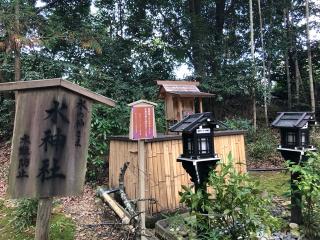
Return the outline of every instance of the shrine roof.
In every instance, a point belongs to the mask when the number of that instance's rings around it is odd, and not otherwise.
[[[160,95],[162,98],[164,94],[168,94],[177,95],[183,97],[209,97],[214,96],[214,94],[202,92],[199,90],[197,86],[199,86],[199,82],[193,81],[157,81],[157,85],[161,86],[160,87]]]
[[[271,125],[276,128],[303,128],[307,123],[312,122],[310,123],[315,123],[315,120],[314,113],[310,112],[279,112],[277,118],[273,121]]]
[[[0,91],[19,91],[37,89],[44,88],[61,87],[66,89],[77,94],[79,94],[92,100],[106,105],[114,107],[117,103],[115,101],[111,99],[91,91],[78,85],[68,81],[61,78],[56,78],[52,79],[46,79],[40,80],[24,81],[14,82],[0,83]]]

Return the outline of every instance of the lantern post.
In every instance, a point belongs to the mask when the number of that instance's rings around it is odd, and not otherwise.
[[[220,159],[214,151],[214,143],[213,139],[214,133],[214,129],[219,127],[214,120],[214,115],[210,112],[206,112],[204,113],[199,113],[190,115],[171,127],[170,131],[182,133],[183,148],[183,152],[180,157],[178,157],[177,161],[182,163],[182,166],[191,177],[191,181],[195,184],[195,192],[201,189],[206,192],[206,184],[210,170],[215,169],[217,163]],[[197,209],[200,213],[207,214],[201,208]],[[198,230],[198,235],[201,235],[201,230]]]
[[[310,126],[316,124],[314,113],[310,112],[279,112],[277,118],[272,122],[272,127],[280,129],[281,143],[277,149],[285,160],[290,160],[292,164],[303,164],[304,161],[307,161],[306,153],[309,151],[316,151],[317,149],[312,145],[310,145]],[[302,210],[301,205],[302,201],[302,197],[301,193],[298,188],[296,183],[300,178],[300,173],[291,173],[291,222],[299,224],[303,223],[302,222]]]

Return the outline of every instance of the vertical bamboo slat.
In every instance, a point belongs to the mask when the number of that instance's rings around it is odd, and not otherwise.
[[[163,150],[164,156],[163,161],[165,178],[166,188],[167,191],[166,192],[167,203],[168,209],[172,208],[173,201],[171,191],[170,173],[170,164],[169,151],[168,144],[167,142],[163,142]]]
[[[180,206],[179,202],[180,198],[177,192],[181,191],[181,185],[191,185],[190,176],[186,173],[181,164],[176,161],[177,157],[182,153],[182,140],[164,139],[160,141],[150,142],[146,142],[145,164],[146,192],[146,198],[153,198],[157,200],[159,204],[154,204],[146,203],[146,209],[148,214],[157,213],[164,210],[174,210]],[[110,188],[114,188],[118,187],[118,181],[120,169],[126,161],[130,162],[125,178],[125,185],[127,194],[130,199],[136,199],[138,196],[138,165],[137,142],[120,140],[110,140],[109,165],[109,184]],[[221,159],[221,162],[227,163],[229,151],[232,154],[235,166],[238,171],[242,172],[246,172],[245,158],[244,135],[230,135],[228,136],[218,136],[214,138],[215,144],[215,151]]]

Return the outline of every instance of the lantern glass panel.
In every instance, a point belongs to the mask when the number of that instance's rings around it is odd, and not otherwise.
[[[187,151],[189,154],[193,154],[193,139],[192,138],[188,138],[187,141]]]
[[[302,146],[306,145],[306,139],[307,137],[305,132],[302,132],[301,135],[301,144]]]
[[[205,154],[209,153],[209,139],[207,138],[199,138],[198,141],[198,145],[199,153],[201,154]]]
[[[296,145],[296,133],[294,132],[288,132],[287,135],[287,144],[290,145]]]

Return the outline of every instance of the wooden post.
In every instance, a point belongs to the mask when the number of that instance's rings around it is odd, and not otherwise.
[[[296,181],[299,181],[300,177],[300,174],[298,173],[291,173],[291,222],[299,224],[299,225],[302,224],[302,217],[303,219],[302,212],[302,205],[301,207],[302,201],[302,195],[297,185]]]
[[[182,102],[180,97],[178,97],[178,108],[179,116],[179,120],[180,122],[183,118],[183,115]]]
[[[140,222],[141,236],[140,240],[144,240],[147,238],[144,236],[145,232],[145,208],[146,210],[144,198],[145,200],[145,144],[144,140],[138,140],[138,166],[139,172],[138,170],[139,176],[139,197],[140,201],[139,202]]]
[[[39,200],[37,213],[36,228],[35,236],[35,240],[48,240],[49,238],[49,224],[51,213],[53,198],[51,197],[47,197],[49,198],[40,198]]]
[[[199,110],[201,114],[203,111],[203,104],[201,96],[199,99]]]

